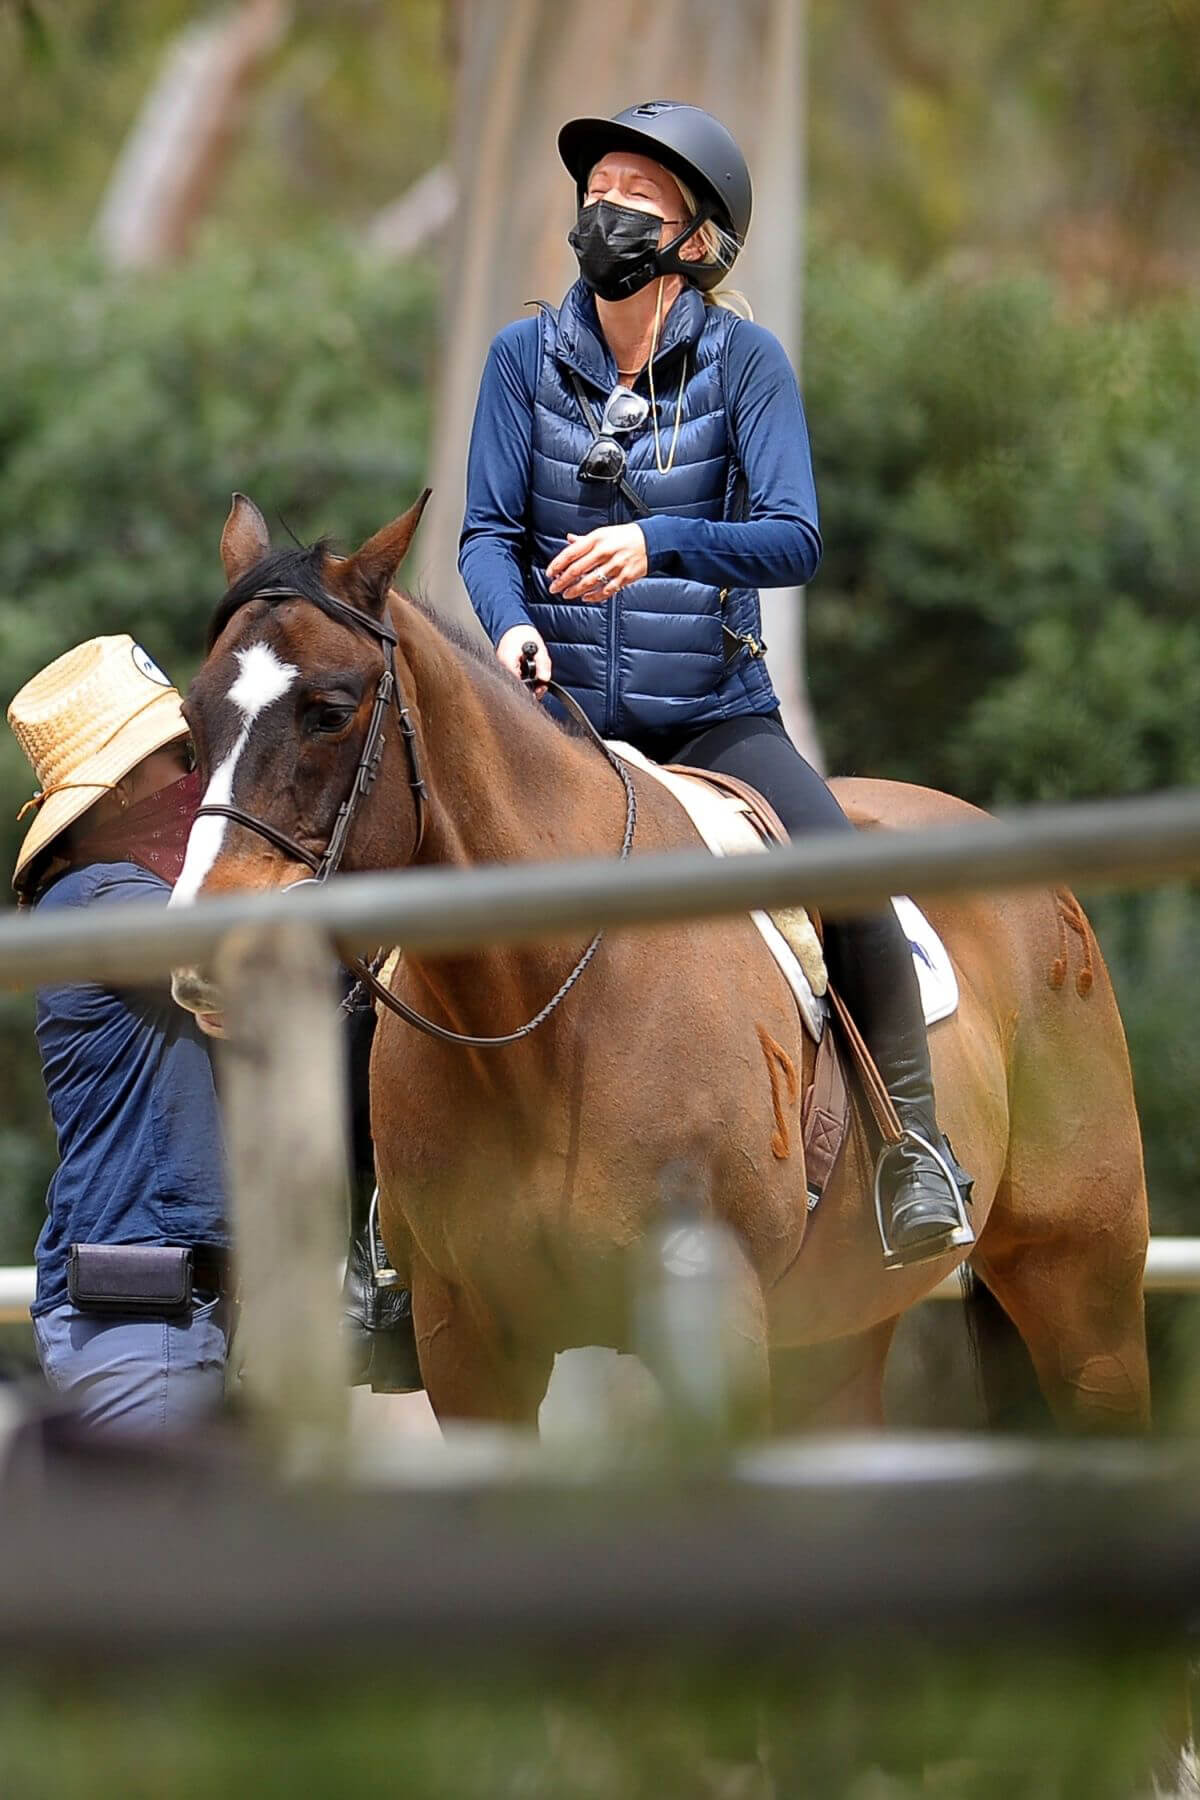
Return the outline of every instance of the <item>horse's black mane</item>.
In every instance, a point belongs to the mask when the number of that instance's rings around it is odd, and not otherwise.
[[[206,648],[209,652],[232,617],[265,589],[284,588],[310,601],[328,613],[327,592],[323,577],[324,561],[331,548],[329,539],[321,538],[308,546],[289,547],[272,550],[230,586],[218,604],[208,629]]]
[[[335,616],[327,603],[330,597],[323,578],[326,555],[336,555],[329,538],[323,537],[310,544],[273,549],[227,589],[216,608],[208,629],[206,647],[209,652],[232,617],[263,591],[280,587],[309,601],[330,616]],[[514,685],[485,642],[452,619],[438,612],[423,595],[404,596],[451,645],[472,661],[488,679],[502,684],[511,696]]]

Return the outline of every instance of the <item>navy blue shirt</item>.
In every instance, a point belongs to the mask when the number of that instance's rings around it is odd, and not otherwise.
[[[67,1300],[67,1253],[72,1242],[227,1245],[223,1157],[217,1101],[207,1043],[191,1015],[175,1005],[166,984],[118,992],[93,984],[74,984],[37,990],[36,1033],[60,1160],[47,1196],[48,1217],[36,1244],[37,1291],[32,1313],[37,1316]],[[171,890],[159,877],[130,862],[96,864],[72,870],[55,882],[38,901],[38,911],[151,899],[165,906]]]
[[[638,520],[646,542],[649,575],[680,576],[719,587],[777,587],[807,584],[821,557],[817,504],[806,421],[794,371],[781,344],[769,330],[743,319],[730,331],[726,367],[729,417],[738,460],[748,486],[745,522],[662,514]],[[533,409],[539,373],[539,331],[536,317],[508,324],[494,339],[484,367],[469,448],[466,509],[460,543],[459,568],[475,609],[495,645],[512,626],[529,623],[525,587]]]

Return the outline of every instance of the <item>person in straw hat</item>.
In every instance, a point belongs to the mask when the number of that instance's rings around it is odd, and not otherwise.
[[[192,1016],[173,1005],[166,981],[123,993],[85,982],[41,989],[37,995],[36,1037],[61,1159],[48,1192],[47,1217],[36,1246],[37,1286],[32,1312],[40,1363],[51,1386],[73,1400],[88,1424],[144,1433],[179,1426],[216,1411],[222,1403],[229,1324],[225,1271],[228,1240],[218,1108],[207,1045]],[[16,693],[8,720],[36,775],[39,791],[21,812],[33,814],[12,878],[20,903],[43,912],[136,900],[165,904],[178,874],[199,796],[179,694],[146,652],[127,635],[97,637],[60,656]]]

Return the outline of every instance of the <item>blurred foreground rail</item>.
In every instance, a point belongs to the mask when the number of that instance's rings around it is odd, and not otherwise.
[[[413,952],[444,953],[634,926],[807,904],[834,917],[906,892],[920,897],[1061,882],[1131,886],[1200,873],[1200,789],[1021,812],[971,823],[909,832],[820,833],[760,856],[717,858],[702,850],[638,856],[624,865],[613,858],[476,867],[463,871],[427,869],[342,877],[328,885],[248,894],[181,907],[113,906],[74,918],[10,916],[0,920],[0,987],[19,988],[64,981],[132,982],[212,958],[228,931],[243,924],[266,930],[297,920],[355,952],[400,943]]]
[[[938,1437],[812,1439],[660,1471],[624,1456],[584,1469],[512,1434],[478,1433],[421,1452],[409,1444],[406,1472],[360,1470],[356,1486],[282,1484],[227,1439],[171,1452],[107,1451],[49,1430],[11,1439],[0,1499],[0,1651],[17,1660],[67,1659],[76,1667],[251,1657],[274,1665],[331,1657],[503,1668],[510,1657],[602,1658],[623,1643],[651,1651],[792,1653],[819,1658],[912,1636],[937,1649],[1018,1642],[1098,1653],[1181,1644],[1200,1613],[1200,1452],[1110,1443],[1090,1446]]]

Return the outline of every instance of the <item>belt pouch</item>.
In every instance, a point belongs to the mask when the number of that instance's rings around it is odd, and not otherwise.
[[[192,1302],[192,1251],[189,1247],[146,1245],[108,1245],[76,1243],[70,1246],[68,1257],[68,1291],[71,1302],[82,1312],[161,1316],[185,1312]]]

